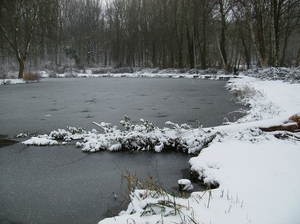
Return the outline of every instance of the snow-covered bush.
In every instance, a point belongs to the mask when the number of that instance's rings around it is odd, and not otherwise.
[[[55,130],[53,131],[49,134],[49,138],[58,140],[69,141],[74,140],[81,139],[83,135],[87,134],[87,132],[82,128],[68,127],[67,130],[63,129],[58,129],[56,132]],[[93,130],[92,131],[93,133]]]
[[[7,73],[4,69],[0,69],[0,79],[7,79],[8,78],[8,74]]]
[[[102,150],[108,150],[112,151],[121,150],[149,150],[157,152],[160,152],[165,149],[172,149],[189,153],[199,153],[203,147],[204,147],[216,137],[217,133],[210,131],[206,131],[198,129],[191,129],[187,124],[180,125],[169,122],[165,123],[174,127],[171,129],[166,127],[162,129],[158,128],[152,123],[141,118],[141,125],[134,125],[130,123],[130,118],[125,115],[125,119],[120,122],[124,127],[126,131],[120,131],[117,127],[107,123],[96,124],[104,130],[104,134],[89,135],[82,142],[75,144],[79,147],[82,147],[82,150],[88,152],[94,152]]]
[[[189,125],[185,124],[179,125],[169,121],[165,123],[172,127],[170,128],[165,127],[161,129],[157,127],[152,123],[141,118],[141,124],[134,125],[130,123],[130,118],[125,115],[125,119],[120,121],[125,130],[123,131],[109,123],[101,122],[100,124],[95,122],[93,123],[102,129],[101,130],[105,133],[99,133],[94,129],[91,131],[87,131],[81,128],[68,127],[67,130],[63,129],[60,129],[53,131],[48,135],[44,135],[36,136],[43,141],[46,139],[53,140],[57,140],[65,142],[69,142],[73,140],[84,140],[81,142],[77,142],[75,146],[81,147],[83,152],[95,152],[105,150],[113,151],[126,150],[136,150],[141,151],[148,150],[158,152],[169,149],[180,151],[192,154],[197,154],[217,136],[222,134],[212,129],[205,130],[201,129],[192,129]],[[28,141],[24,144],[38,145],[36,137],[35,141]]]
[[[109,68],[103,68],[99,67],[101,68],[93,68],[92,70],[92,74],[105,74],[109,72]]]
[[[110,70],[110,73],[133,73],[134,72],[132,67],[121,67],[119,68],[115,68]]]
[[[293,67],[289,68],[285,67],[276,67],[278,68],[272,67],[268,67],[270,68],[263,69],[259,69],[249,70],[243,73],[248,76],[253,77],[259,78],[265,80],[283,80],[283,81],[292,83],[296,82],[300,82],[300,67]]]

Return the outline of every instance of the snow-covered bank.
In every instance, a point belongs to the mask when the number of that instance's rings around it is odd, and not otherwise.
[[[248,115],[239,120],[239,123],[243,123],[251,121],[259,120],[263,120],[276,118],[283,117],[285,118],[297,113],[300,111],[300,103],[299,88],[299,84],[292,84],[278,80],[274,81],[263,81],[259,79],[250,77],[243,76],[241,79],[236,79],[228,83],[227,86],[228,89],[234,92],[238,95],[240,102],[246,104],[250,106],[251,110],[248,111]]]
[[[5,85],[20,84],[25,84],[26,82],[25,80],[21,79],[0,79],[0,85]]]
[[[202,69],[180,69],[170,68],[166,69],[154,68],[138,68],[140,67],[133,68],[127,67],[123,68],[97,67],[95,68],[86,68],[85,70],[81,70],[72,68],[58,68],[56,70],[41,70],[36,72],[37,80],[40,78],[89,78],[125,77],[130,78],[138,77],[157,78],[191,78],[202,79],[223,80],[227,80],[238,76],[229,73],[223,70],[214,68]],[[250,77],[255,77],[264,80],[281,80],[290,83],[300,83],[300,67],[289,67],[291,68],[281,67],[276,68],[272,67],[264,69],[254,68],[241,72],[241,74],[245,74]],[[0,85],[7,84],[14,84],[30,82],[34,80],[29,80],[17,79],[17,72],[10,72],[7,74],[0,74],[6,79],[0,79]]]
[[[220,187],[216,189],[203,192],[193,192],[189,198],[176,198],[168,194],[155,191],[145,190],[135,190],[131,195],[131,202],[126,211],[121,212],[119,216],[100,221],[99,224],[110,223],[202,223],[228,223],[232,224],[237,223],[298,223],[300,216],[298,210],[300,205],[299,178],[300,174],[299,167],[299,145],[294,142],[287,142],[280,140],[276,140],[269,142],[263,142],[254,144],[251,142],[236,140],[228,140],[228,141],[214,144],[210,147],[206,149],[197,157],[190,162],[193,164],[198,165],[200,170],[205,169],[206,172],[210,174],[210,180],[215,179],[220,183]]]
[[[157,78],[197,78],[202,79],[223,80],[227,80],[230,78],[235,77],[231,74],[227,74],[222,70],[215,69],[213,68],[204,70],[196,69],[189,70],[187,69],[175,69],[143,68],[119,68],[115,69],[111,68],[88,68],[84,70],[81,70],[69,68],[64,70],[64,72],[57,68],[58,72],[51,70],[46,71],[42,70],[35,73],[39,78],[105,78],[109,77],[118,78],[134,78],[138,77]],[[17,79],[17,72],[9,72],[7,75],[1,74],[4,78],[0,79],[0,85],[13,84],[17,84],[24,83],[32,81],[32,80]]]

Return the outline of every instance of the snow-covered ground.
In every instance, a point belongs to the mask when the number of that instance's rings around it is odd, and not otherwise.
[[[189,127],[176,125],[168,122],[173,128],[158,129],[152,126],[149,122],[142,120],[142,125],[132,126],[128,120],[122,121],[125,131],[121,131],[107,123],[94,123],[105,131],[103,135],[95,130],[89,132],[73,128],[66,130],[61,129],[52,132],[48,135],[33,137],[23,143],[27,144],[47,145],[60,144],[60,139],[64,144],[72,139],[84,141],[76,144],[84,150],[92,152],[105,149],[110,150],[119,150],[123,147],[133,147],[137,150],[148,150],[152,147],[156,152],[162,151],[165,147],[174,145],[189,153],[196,153],[209,141],[208,147],[204,148],[198,156],[189,160],[191,170],[199,174],[199,178],[207,184],[218,184],[218,188],[201,192],[194,192],[186,198],[178,198],[157,189],[134,189],[130,195],[131,201],[126,211],[122,211],[118,216],[102,220],[98,224],[125,223],[270,223],[299,223],[300,217],[299,209],[300,205],[300,132],[293,132],[280,131],[266,132],[259,129],[272,126],[287,125],[300,125],[288,119],[293,115],[300,116],[300,83],[293,84],[281,81],[265,81],[252,77],[241,76],[236,79],[231,79],[227,86],[229,90],[234,92],[239,96],[240,102],[249,105],[250,109],[246,116],[236,122],[221,126],[203,129],[199,128],[193,129]]]
[[[151,71],[144,70],[139,72],[129,73],[111,73],[97,74],[93,74],[91,70],[85,70],[87,71],[82,71],[75,73],[74,71],[72,74],[68,73],[56,74],[55,77],[58,78],[71,78],[69,77],[78,78],[91,78],[122,77],[133,78],[137,77],[160,78],[198,78],[202,79],[223,80],[227,80],[235,76],[231,75],[225,75],[224,72],[220,71],[216,73],[210,74],[202,74],[180,73],[173,71],[175,72],[166,73],[160,72],[156,73],[152,73]],[[22,84],[27,82],[23,79],[12,78],[9,78],[5,79],[0,79],[0,85],[15,84]],[[40,77],[41,78],[50,78],[49,72],[43,71],[39,71]],[[28,82],[32,82],[34,81],[26,81]]]
[[[25,80],[21,79],[17,79],[16,78],[12,79],[0,79],[0,85],[7,85],[18,84],[22,84],[26,83]]]

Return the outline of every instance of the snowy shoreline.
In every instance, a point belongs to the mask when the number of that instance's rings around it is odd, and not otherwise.
[[[179,78],[194,79],[203,79],[216,80],[227,81],[231,78],[236,78],[238,77],[232,75],[218,74],[203,75],[199,74],[173,74],[172,73],[168,74],[138,73],[133,73],[111,74],[100,74],[82,73],[78,73],[74,76],[70,76],[66,74],[56,74],[58,75],[54,78],[176,78],[181,79]],[[0,85],[6,85],[23,84],[27,83],[38,82],[39,81],[27,81],[23,79],[9,78],[5,79],[0,79]],[[46,72],[45,74],[41,74],[41,79],[47,79],[51,78]]]
[[[110,68],[88,68],[84,70],[81,70],[69,68],[67,71],[58,73],[52,70],[48,71],[38,71],[35,73],[39,79],[42,78],[107,78],[111,77],[130,78],[142,77],[153,78],[189,78],[200,79],[223,80],[227,81],[232,78],[240,77],[239,75],[229,74],[223,70],[212,68],[204,69],[170,69],[148,68],[120,68],[116,69]],[[244,75],[261,79],[262,80],[281,80],[290,83],[300,83],[300,67],[292,67],[288,68],[284,67],[268,67],[270,68],[261,69],[255,68],[240,72],[242,76]],[[39,80],[31,80],[17,79],[17,72],[9,72],[0,79],[0,85],[13,84],[22,84],[28,82],[36,82]]]

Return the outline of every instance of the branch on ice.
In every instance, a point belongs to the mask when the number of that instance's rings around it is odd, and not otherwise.
[[[134,125],[130,123],[130,118],[125,115],[125,119],[120,122],[126,130],[123,131],[114,126],[109,123],[101,122],[101,124],[94,122],[94,124],[102,129],[104,133],[99,133],[95,130],[90,131],[88,132],[81,128],[68,127],[68,129],[58,129],[57,131],[53,131],[48,135],[34,137],[36,140],[40,138],[46,139],[50,141],[55,140],[59,140],[67,142],[69,141],[82,139],[84,141],[75,143],[77,147],[81,147],[83,152],[95,152],[105,150],[113,151],[126,150],[138,150],[142,151],[147,150],[151,150],[156,152],[160,152],[166,149],[171,149],[186,152],[192,154],[197,154],[215,138],[215,137],[221,133],[214,130],[193,129],[189,126],[185,124],[181,125],[175,124],[171,122],[166,123],[174,128],[166,128],[161,129],[157,127],[152,123],[141,118],[141,125]],[[30,142],[33,144],[40,145],[39,141],[33,141],[33,137]]]

